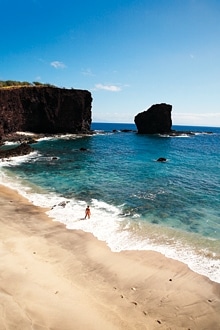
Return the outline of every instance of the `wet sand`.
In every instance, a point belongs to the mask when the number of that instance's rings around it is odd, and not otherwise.
[[[0,330],[96,330],[133,329],[188,330],[220,330],[220,284],[215,283],[204,277],[193,272],[185,265],[155,252],[131,251],[116,253],[111,252],[104,242],[99,241],[90,234],[79,231],[68,230],[60,223],[54,221],[45,214],[45,210],[34,206],[15,192],[0,185],[0,326]]]

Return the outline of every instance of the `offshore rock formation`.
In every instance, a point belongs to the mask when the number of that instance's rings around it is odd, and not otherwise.
[[[157,159],[157,162],[166,162],[168,160],[166,158],[162,157],[161,157]]]
[[[163,103],[161,104],[157,104],[153,105],[147,110],[136,115],[134,120],[137,127],[138,133],[143,134],[155,134],[159,133],[162,134],[167,133],[167,134],[171,133],[172,121],[171,116],[172,106],[168,104]]]
[[[41,86],[33,86],[29,87],[18,87],[0,88],[0,139],[5,135],[13,133],[17,131],[27,131],[35,133],[46,133],[50,134],[63,133],[85,133],[90,131],[91,119],[92,98],[90,92],[85,90],[69,89],[63,89],[55,87]]]
[[[0,150],[0,159],[1,159],[19,156],[23,156],[28,154],[34,150],[26,143],[23,143],[18,146],[14,148],[6,150]]]

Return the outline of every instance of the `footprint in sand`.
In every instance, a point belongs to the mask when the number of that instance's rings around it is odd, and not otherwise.
[[[139,304],[135,301],[132,301],[131,303],[137,306]]]

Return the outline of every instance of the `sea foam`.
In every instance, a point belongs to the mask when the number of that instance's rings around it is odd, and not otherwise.
[[[57,221],[64,224],[68,230],[82,230],[86,232],[91,233],[98,239],[105,242],[113,252],[118,252],[126,250],[143,251],[155,251],[161,253],[169,258],[180,261],[186,264],[194,271],[209,278],[213,281],[220,283],[220,267],[218,258],[208,258],[199,254],[189,246],[183,245],[179,242],[166,240],[161,244],[157,242],[149,237],[142,237],[130,229],[130,224],[132,220],[122,214],[122,209],[94,199],[91,202],[91,218],[84,220],[85,210],[87,204],[84,200],[67,199],[61,196],[51,193],[46,192],[36,193],[32,187],[27,185],[25,186],[18,180],[8,177],[6,173],[1,173],[1,184],[15,190],[30,201],[34,205],[49,209],[46,213],[53,221]]]

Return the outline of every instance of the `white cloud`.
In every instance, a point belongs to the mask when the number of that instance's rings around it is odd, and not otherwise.
[[[60,69],[66,68],[66,65],[62,62],[58,61],[54,61],[50,63],[50,65],[57,69],[62,68]]]
[[[215,126],[219,127],[220,125],[220,113],[206,113],[208,114],[203,113],[197,114],[199,113],[176,113],[178,114],[173,114],[173,116],[172,121],[173,125],[180,125],[199,126],[208,126],[215,127]]]
[[[101,122],[118,123],[134,123],[134,116],[133,114],[125,113],[120,113],[103,112],[99,113],[93,113],[93,122]]]
[[[95,86],[95,90],[104,90],[113,92],[117,92],[121,91],[121,88],[115,85],[110,85],[96,84]]]
[[[82,74],[86,76],[94,76],[94,75],[91,70],[92,69],[87,68],[89,69],[85,69],[85,71],[83,68],[82,73]]]

